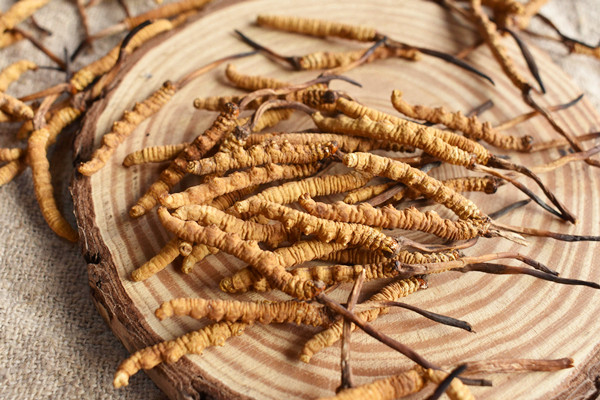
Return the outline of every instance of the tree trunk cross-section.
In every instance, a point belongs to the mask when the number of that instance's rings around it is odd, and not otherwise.
[[[239,260],[224,254],[209,257],[189,275],[180,274],[178,261],[145,282],[135,283],[129,279],[131,271],[153,256],[170,239],[153,212],[135,221],[128,216],[128,210],[160,172],[160,166],[121,167],[125,154],[146,146],[191,141],[208,126],[216,114],[193,109],[193,98],[237,93],[225,83],[224,66],[202,76],[180,91],[158,114],[141,124],[116,152],[105,168],[90,178],[77,177],[72,188],[94,302],[115,334],[131,352],[179,336],[208,324],[182,317],[158,321],[153,312],[163,301],[189,295],[225,299],[232,298],[218,289],[219,280],[244,265]],[[474,334],[435,324],[402,310],[393,310],[374,324],[379,329],[408,345],[436,364],[449,365],[463,361],[499,358],[574,358],[576,368],[558,372],[490,376],[494,388],[473,388],[474,394],[486,398],[564,399],[593,397],[598,376],[600,294],[589,288],[556,285],[520,276],[489,276],[473,272],[468,274],[450,273],[430,277],[430,288],[412,295],[407,301],[423,308],[469,321],[478,333]],[[259,28],[252,23],[258,13],[267,13],[315,17],[373,26],[394,38],[416,45],[456,53],[474,42],[471,30],[430,2],[381,0],[366,2],[355,0],[340,2],[259,0],[246,2],[217,2],[193,23],[146,47],[127,61],[118,86],[89,113],[76,146],[78,158],[85,161],[110,127],[122,114],[169,79],[175,81],[192,70],[226,55],[249,50],[233,35],[234,28],[287,55],[358,48],[358,44],[338,40],[327,41]],[[302,344],[317,330],[301,326],[249,326],[243,335],[229,339],[224,347],[208,348],[202,356],[190,355],[174,364],[163,364],[146,373],[173,399],[204,398],[206,394],[220,398],[313,398],[330,395],[339,384],[339,345],[316,354],[309,365],[297,360]],[[517,91],[503,75],[487,49],[479,48],[466,59],[496,80],[496,86],[429,56],[418,62],[388,60],[367,65],[346,74],[364,85],[362,90],[336,81],[332,87],[350,92],[364,103],[395,114],[389,101],[391,89],[401,89],[409,102],[466,111],[491,98],[496,106],[482,117],[496,124],[528,110]],[[582,163],[574,163],[541,178],[579,219],[577,226],[564,224],[531,204],[502,218],[503,223],[581,234],[598,234],[600,182],[598,172]],[[477,247],[464,251],[468,255],[519,250],[558,270],[562,276],[600,282],[600,272],[593,257],[600,249],[595,243],[566,243],[532,238],[527,248],[501,240],[482,239]],[[411,368],[411,362],[360,332],[353,335],[352,362],[355,383],[361,384]],[[579,95],[579,90],[541,51],[533,50],[549,92],[541,100],[547,105],[565,102]],[[555,115],[560,124],[577,135],[599,129],[600,117],[585,99],[573,107]],[[272,76],[300,83],[316,76],[315,72],[292,73],[258,55],[234,61],[240,72]],[[488,214],[524,197],[507,184],[491,197],[471,196]],[[558,138],[547,123],[538,117],[510,131],[515,134],[530,134],[538,141]],[[511,154],[511,160],[528,165],[542,164],[560,156],[556,150],[533,154]],[[278,129],[303,129],[311,126],[305,117],[295,117]],[[438,178],[465,175],[460,168],[445,166],[435,172]],[[267,295],[249,294],[236,299],[285,298],[272,292]],[[509,42],[509,52],[520,61],[518,49]],[[143,374],[131,378],[133,386]],[[518,67],[526,74],[525,67],[518,61]]]

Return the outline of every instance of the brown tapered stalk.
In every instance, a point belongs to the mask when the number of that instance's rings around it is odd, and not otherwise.
[[[346,319],[344,321],[343,328],[341,350],[341,383],[337,390],[342,390],[353,387],[352,369],[350,363],[350,351],[351,335],[352,331],[351,326],[351,322]],[[348,311],[352,313],[357,302],[366,276],[364,268],[363,270],[355,282],[348,298],[347,307]]]
[[[368,334],[382,343],[401,353],[416,363],[425,368],[440,369],[439,367],[427,360],[419,354],[407,346],[388,336],[378,331],[341,305],[323,293],[319,293],[315,298],[315,299],[343,317],[349,320]]]

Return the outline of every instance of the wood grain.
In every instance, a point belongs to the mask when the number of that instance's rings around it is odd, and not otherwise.
[[[160,112],[138,127],[103,170],[90,178],[77,177],[73,190],[84,255],[89,263],[90,286],[98,309],[125,346],[131,351],[184,334],[207,323],[178,317],[160,322],[152,314],[162,301],[186,295],[225,299],[230,297],[218,290],[219,279],[244,265],[233,257],[221,254],[208,258],[189,275],[180,274],[178,262],[143,283],[129,281],[130,272],[154,255],[170,239],[153,212],[138,220],[129,219],[128,210],[160,172],[160,166],[123,168],[120,164],[127,153],[145,146],[190,141],[208,126],[215,114],[192,109],[194,97],[236,92],[225,84],[222,67],[190,83]],[[447,365],[463,361],[493,358],[575,358],[576,369],[558,372],[492,377],[494,388],[474,388],[473,392],[485,398],[568,398],[572,384],[579,385],[598,359],[598,313],[600,309],[600,295],[589,288],[560,286],[527,278],[450,273],[431,277],[430,288],[406,299],[412,304],[469,321],[478,333],[472,334],[437,325],[399,309],[378,320],[376,327],[415,349],[435,363]],[[253,18],[261,12],[320,17],[365,24],[411,44],[455,52],[473,42],[472,32],[432,3],[416,1],[396,2],[392,0],[328,2],[260,0],[256,1],[217,3],[196,22],[143,50],[142,54],[130,60],[118,86],[88,114],[76,148],[80,159],[86,160],[116,119],[168,79],[175,80],[191,70],[225,55],[247,50],[231,33],[234,28],[292,56],[315,51],[357,48],[355,43],[319,40],[253,27]],[[309,366],[297,360],[302,344],[316,329],[303,327],[255,325],[247,329],[244,335],[230,339],[225,347],[207,349],[202,356],[189,356],[172,365],[161,365],[147,373],[172,398],[201,398],[204,392],[219,398],[314,398],[331,394],[339,384],[339,347],[332,347],[316,355]],[[502,75],[487,49],[479,48],[467,60],[495,78],[495,86],[435,59],[425,58],[417,63],[398,60],[382,61],[347,73],[365,86],[361,90],[336,82],[333,87],[349,91],[368,105],[392,112],[389,98],[392,89],[401,89],[408,101],[466,111],[491,98],[496,106],[484,116],[495,123],[527,111],[518,93]],[[599,234],[599,173],[580,163],[543,175],[543,180],[581,220],[575,227],[564,224],[531,205],[500,220],[504,223],[583,234]],[[557,269],[564,276],[600,282],[600,271],[594,267],[593,255],[600,249],[595,243],[568,243],[531,239],[527,249],[501,240],[484,240],[466,254],[519,250]],[[362,333],[353,334],[352,360],[355,382],[360,384],[410,368],[410,362]],[[534,50],[549,92],[540,100],[545,104],[561,103],[578,96],[579,90],[544,54]],[[579,135],[599,128],[600,117],[585,99],[576,106],[556,114],[558,122]],[[240,71],[302,82],[317,75],[307,72],[294,74],[258,55],[234,62]],[[471,196],[489,213],[523,197],[506,185],[493,197]],[[531,134],[537,141],[555,138],[550,126],[536,118],[511,131],[516,134]],[[559,157],[557,151],[510,157],[529,166]],[[277,129],[302,129],[310,126],[306,118],[296,117]],[[458,167],[445,167],[435,172],[439,178],[465,175]],[[235,297],[241,299],[284,298],[272,293],[264,296],[255,294]],[[339,300],[347,296],[348,286],[338,292]],[[518,50],[511,45],[510,52],[518,59]]]

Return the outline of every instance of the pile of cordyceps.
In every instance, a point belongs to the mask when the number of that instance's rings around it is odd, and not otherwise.
[[[253,48],[252,52],[225,57],[200,68],[176,82],[168,81],[117,121],[89,160],[76,167],[79,173],[89,176],[98,171],[141,122],[156,113],[178,90],[205,72],[240,57],[258,52],[298,70],[321,70],[317,78],[300,84],[244,74],[228,63],[225,71],[228,82],[249,93],[243,95],[194,99],[194,107],[219,112],[209,129],[188,143],[147,148],[126,156],[124,166],[171,161],[129,212],[136,219],[156,208],[161,222],[174,236],[159,253],[131,274],[133,281],[143,281],[160,271],[181,255],[183,273],[188,273],[204,258],[221,251],[240,257],[249,266],[221,280],[221,290],[231,293],[279,290],[290,296],[291,301],[269,302],[183,298],[165,302],[155,312],[160,320],[176,315],[210,319],[215,323],[179,338],[137,351],[118,367],[113,385],[126,386],[131,375],[164,362],[175,362],[188,353],[200,354],[207,346],[221,345],[253,323],[294,323],[323,327],[302,349],[301,360],[308,363],[315,352],[342,340],[342,398],[397,398],[421,390],[429,380],[439,386],[432,399],[446,392],[453,399],[471,398],[466,384],[487,384],[485,380],[463,378],[459,374],[556,370],[572,366],[572,360],[492,360],[441,368],[404,345],[378,331],[375,319],[392,307],[406,307],[437,322],[471,331],[469,323],[401,303],[397,300],[427,286],[427,275],[451,270],[528,275],[557,283],[600,288],[596,283],[560,277],[554,270],[529,257],[513,252],[465,256],[461,251],[486,236],[525,244],[527,236],[541,236],[565,241],[598,240],[597,236],[578,236],[502,224],[496,220],[511,207],[489,216],[461,193],[475,191],[493,194],[501,184],[511,185],[555,217],[574,223],[575,217],[536,175],[578,160],[598,167],[598,160],[590,159],[600,148],[584,150],[581,143],[598,135],[573,136],[553,119],[552,112],[577,102],[546,108],[537,103],[531,93],[545,91],[534,61],[517,31],[525,31],[534,15],[556,30],[560,41],[572,51],[598,56],[598,48],[564,36],[548,19],[536,13],[545,1],[531,1],[525,4],[510,0],[482,1],[490,13],[483,11],[481,1],[455,2],[450,0],[437,2],[473,26],[532,111],[498,126],[458,112],[408,103],[397,89],[390,94],[393,106],[405,117],[392,115],[366,106],[350,93],[330,89],[329,82],[339,79],[358,84],[343,75],[346,70],[385,58],[398,57],[416,61],[425,56],[437,57],[486,79],[492,79],[458,57],[398,41],[370,27],[294,17],[259,15],[258,26],[320,37],[334,37],[373,44],[367,49],[341,53],[321,52],[298,56],[283,56],[237,31],[239,37]],[[28,139],[27,148],[0,149],[0,181],[4,184],[30,165],[40,208],[51,228],[62,237],[76,242],[77,234],[58,211],[54,200],[46,151],[63,129],[84,113],[113,80],[124,59],[147,40],[179,25],[207,1],[186,1],[166,5],[140,16],[126,18],[123,22],[96,35],[88,35],[81,46],[107,34],[130,30],[122,43],[99,60],[73,74],[70,81],[17,100],[5,92],[9,83],[37,65],[23,60],[5,69],[0,77],[0,121],[22,121],[21,136]],[[401,374],[353,388],[348,353],[349,333],[357,327],[411,359],[417,366]],[[575,152],[547,164],[531,167],[515,164],[489,148],[527,153],[557,147],[571,147]],[[3,41],[29,38],[16,24],[48,1],[21,1],[0,17]],[[530,136],[518,137],[505,133],[509,127],[536,116],[546,119],[563,138],[536,144]],[[516,40],[537,83],[535,88],[517,70],[503,45],[502,32]],[[314,129],[301,132],[263,132],[296,112],[307,114],[314,123]],[[457,215],[458,219],[445,218],[434,211],[397,207],[402,201],[422,198],[438,203]],[[470,170],[464,177],[440,181],[427,173],[444,162]],[[420,231],[444,240],[443,244],[423,243],[385,232],[394,229]],[[366,301],[356,305],[363,281],[385,279],[388,284]],[[334,301],[328,292],[341,283],[355,282],[346,306]],[[203,183],[174,194],[170,190],[189,174],[203,176]],[[344,193],[344,201],[318,202],[314,198]],[[497,262],[512,258],[526,265],[518,268]],[[316,259],[330,262],[326,265],[306,267],[302,264]],[[525,179],[542,189],[542,198],[529,189]],[[43,98],[34,107],[24,102]]]

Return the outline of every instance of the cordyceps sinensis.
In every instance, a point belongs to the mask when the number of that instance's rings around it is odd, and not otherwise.
[[[483,221],[487,221],[488,217],[471,201],[446,186],[440,181],[415,168],[410,167],[410,165],[384,157],[375,155],[368,153],[361,153],[357,152],[347,154],[343,156],[343,163],[347,166],[358,170],[398,181],[409,187],[417,190],[425,196],[445,206],[456,214],[460,218],[464,220]]]
[[[263,203],[253,200],[259,200],[283,204],[288,204],[296,202],[302,194],[306,193],[313,197],[342,193],[355,188],[363,186],[371,179],[372,175],[370,174],[357,171],[353,171],[344,174],[316,176],[285,183],[281,185],[268,188],[256,194],[238,202],[231,207],[228,212],[246,216],[258,214]]]
[[[422,390],[428,381],[439,384],[450,375],[441,370],[426,369],[418,366],[409,370],[387,378],[379,379],[369,383],[344,390],[340,392],[335,396],[320,400],[354,400],[368,398],[383,400],[394,400]],[[508,373],[547,372],[556,371],[573,367],[573,358],[563,358],[554,360],[532,359],[499,359],[476,361],[469,361],[462,363],[462,375]],[[446,394],[452,399],[473,399],[464,390],[462,386],[454,382],[461,382],[457,379],[453,379],[454,386],[450,385],[446,390]]]
[[[190,161],[187,168],[189,173],[197,175],[202,175],[216,173],[222,173],[232,170],[274,163],[281,164],[309,164],[320,161],[332,156],[337,150],[337,143],[298,145],[293,145],[288,142],[271,142],[246,148],[238,147],[229,152],[221,152],[217,153],[212,157],[194,161]]]
[[[0,109],[2,111],[16,120],[31,119],[34,117],[34,112],[29,105],[24,103],[18,99],[10,95],[0,91]]]
[[[295,268],[289,271],[292,275],[323,282],[328,287],[341,283],[353,282],[365,271],[365,281],[397,277],[400,272],[397,266],[403,265],[437,263],[457,260],[460,256],[458,252],[452,251],[437,253],[427,253],[411,252],[403,250],[391,259],[379,255],[379,259],[374,258],[367,260],[352,259],[352,262],[359,262],[363,264],[347,265],[321,265]],[[222,279],[220,286],[221,290],[230,293],[243,293],[250,290],[261,292],[268,291],[272,289],[267,280],[252,267],[246,267],[227,277]],[[332,254],[344,252],[345,250],[337,252],[331,252],[325,255],[313,254],[319,260],[329,260]],[[379,254],[372,252],[364,252],[364,254],[377,256]],[[349,250],[363,249],[358,248]],[[303,261],[311,261],[307,259]]]
[[[402,92],[394,90],[391,98],[393,106],[401,113],[412,119],[428,121],[432,123],[445,125],[448,128],[462,132],[466,136],[475,140],[482,140],[498,148],[527,152],[531,150],[533,138],[528,135],[519,137],[510,135],[505,135],[494,130],[490,122],[480,122],[477,116],[468,117],[459,112],[451,112],[442,107],[432,108],[422,105],[418,105],[414,106],[405,101],[402,97]]]
[[[484,230],[484,236],[501,236],[513,241],[524,244],[521,235],[512,235],[511,232],[535,236],[551,237],[563,241],[600,241],[600,236],[583,236],[562,234],[529,228],[522,228],[504,225],[490,220],[488,216],[481,212],[475,204],[441,182],[421,171],[401,162],[368,153],[357,153],[344,154],[343,160],[344,164],[355,169],[402,182],[410,188],[420,192],[424,196],[444,205],[455,213],[459,218],[473,222],[478,226],[487,226]],[[489,168],[486,172],[494,172]],[[468,232],[467,228],[460,228],[456,229],[464,229]]]
[[[240,238],[237,234],[224,232],[213,225],[204,227],[193,221],[185,221],[170,215],[166,208],[160,206],[158,213],[161,221],[165,228],[173,233],[178,237],[193,243],[201,243],[233,255],[248,263],[268,279],[270,284],[274,287],[293,297],[300,299],[311,299],[323,290],[323,285],[311,280],[306,281],[292,275],[286,271],[283,258],[274,252],[262,250],[256,241],[247,241]]]
[[[370,383],[345,389],[339,392],[335,396],[329,397],[323,397],[318,400],[353,400],[364,399],[391,400],[401,398],[420,391],[425,387],[427,380],[418,372],[414,368],[403,373],[386,378],[376,380]]]
[[[110,133],[103,136],[102,141],[102,146],[96,150],[92,156],[90,161],[83,163],[78,167],[78,171],[84,175],[90,176],[99,170],[103,167],[119,145],[130,135],[141,122],[161,109],[163,105],[167,103],[175,93],[176,88],[170,81],[166,81],[160,89],[151,94],[147,99],[140,103],[136,103],[131,111],[124,111],[122,119],[114,122]]]
[[[273,141],[278,142],[287,141],[293,144],[305,144],[334,142],[338,145],[338,149],[344,152],[352,152],[359,151],[366,152],[378,149],[402,152],[414,152],[414,148],[407,146],[403,146],[385,141],[381,141],[339,134],[321,133],[301,133],[279,132],[271,132],[267,133],[256,133],[249,136],[246,140],[246,146],[260,144],[266,141]],[[279,111],[278,110],[268,110],[267,113],[270,111]]]
[[[37,70],[38,66],[34,62],[24,59],[16,62],[3,69],[0,73],[0,92],[6,91],[10,84],[18,80],[23,73],[29,70]]]
[[[318,217],[336,221],[361,224],[388,229],[417,230],[435,235],[448,240],[464,240],[487,235],[491,224],[488,219],[479,217],[454,221],[440,217],[435,211],[423,212],[413,207],[402,210],[398,210],[391,205],[381,208],[376,208],[367,203],[363,203],[356,205],[350,205],[340,201],[330,204],[314,202],[308,195],[300,196],[300,204],[307,212]]]
[[[488,194],[495,194],[498,188],[506,182],[499,178],[491,176],[471,176],[469,177],[461,177],[442,180],[443,184],[458,192],[480,192]],[[396,205],[400,202],[406,199],[414,200],[421,197],[421,193],[413,189],[404,187],[387,200],[386,203]],[[354,204],[345,200],[343,200],[349,204]],[[401,160],[395,159],[397,161]]]
[[[224,194],[248,187],[281,180],[296,179],[313,175],[319,171],[322,165],[318,164],[282,165],[273,164],[269,164],[263,167],[253,167],[245,171],[234,172],[224,177],[217,177],[205,183],[191,187],[180,193],[166,194],[160,197],[160,201],[163,206],[173,209],[190,204],[204,204]]]
[[[301,70],[333,69],[339,67],[344,67],[357,61],[364,56],[367,50],[356,50],[344,52],[317,52],[308,54],[297,58],[298,64]],[[416,61],[421,59],[422,55],[417,49],[406,46],[399,46],[383,45],[376,48],[367,58],[365,64],[375,60],[391,58],[402,58],[407,60]]]
[[[290,16],[258,15],[256,21],[259,26],[267,27],[290,32],[320,37],[325,37],[329,36],[365,42],[373,42],[381,39],[385,36],[380,34],[374,29],[366,26],[353,25],[335,22],[321,20]]]
[[[473,21],[483,40],[487,45],[496,60],[505,74],[510,80],[513,85],[520,90],[524,102],[540,113],[550,124],[555,131],[565,138],[576,152],[580,152],[584,151],[583,147],[573,134],[569,132],[557,123],[550,113],[549,109],[539,104],[532,96],[533,87],[527,81],[519,72],[516,67],[506,48],[502,42],[495,23],[488,18],[487,14],[483,11],[481,0],[470,0],[471,12],[468,17]],[[600,167],[600,161],[589,158],[584,161],[591,166]],[[512,31],[505,29],[508,32],[516,39],[521,47],[520,40]],[[564,218],[574,223],[574,218],[570,219],[568,214],[561,210],[566,218]],[[559,208],[561,208],[558,204],[554,204]],[[532,72],[535,70],[530,68]]]
[[[495,156],[482,146],[474,141],[454,133],[425,126],[364,106],[356,102],[339,97],[336,102],[336,109],[351,117],[327,118],[318,112],[312,113],[311,117],[319,129],[326,131],[347,134],[381,140],[389,140],[401,144],[414,146],[439,159],[448,163],[474,169],[480,164],[483,168],[490,167],[516,171],[534,180],[551,202],[557,207],[558,211],[550,207],[526,187],[512,179],[508,181],[529,196],[544,209],[561,218],[571,222],[575,222],[575,218],[533,172],[521,165],[512,163]],[[506,180],[505,176],[499,176]]]
[[[23,21],[30,17],[36,11],[47,4],[50,0],[22,0],[16,3],[2,14],[0,14],[0,33],[10,30]]]
[[[310,261],[323,259],[328,255],[346,248],[346,244],[334,243],[326,243],[319,240],[305,240],[293,244],[287,247],[281,247],[273,251],[281,260],[286,269]],[[255,268],[248,266],[235,273],[231,276],[223,278],[220,283],[220,287],[222,291],[230,293],[246,292],[252,288],[257,291],[267,291],[273,288],[265,277]],[[291,271],[291,274],[302,280],[319,280],[311,278],[312,275],[303,273],[297,274]]]
[[[164,303],[156,310],[155,315],[161,320],[174,316],[189,316],[196,319],[206,318],[216,322],[224,321],[229,322],[240,322],[250,324],[257,322],[262,324],[281,323],[296,323],[297,325],[326,326],[332,322],[331,315],[326,308],[317,303],[300,302],[296,300],[280,301],[275,302],[269,301],[247,301],[213,300],[201,298],[179,298]]]
[[[547,17],[537,12],[537,10],[530,16],[535,16],[544,23],[555,31],[559,38],[553,38],[546,36],[542,37],[546,39],[552,39],[560,42],[568,48],[569,53],[585,55],[600,59],[600,43],[596,45],[592,45],[568,36],[561,32],[555,24]]]
[[[69,224],[59,210],[54,197],[54,190],[51,177],[49,161],[47,157],[47,149],[55,142],[57,137],[65,127],[77,119],[82,114],[81,110],[70,107],[64,107],[56,112],[51,118],[46,125],[34,131],[31,135],[28,141],[27,156],[27,160],[32,170],[32,176],[35,194],[43,216],[51,229],[58,235],[70,241],[75,242],[78,238],[78,234]]]
[[[181,1],[166,4],[135,16],[131,16],[127,10],[127,17],[117,24],[110,26],[91,36],[87,36],[79,45],[71,57],[73,59],[88,45],[92,44],[94,40],[113,35],[128,30],[132,30],[139,26],[147,21],[152,21],[159,20],[168,21],[168,18],[174,17],[171,22],[173,28],[178,26],[184,22],[199,9],[212,0],[179,0]],[[85,9],[82,10],[82,18],[86,19]]]
[[[105,74],[109,71],[116,65],[119,55],[123,50],[126,55],[130,53],[147,41],[163,32],[171,30],[173,26],[169,20],[164,19],[160,19],[140,29],[129,41],[124,49],[121,44],[117,45],[103,57],[95,61],[76,72],[70,80],[70,84],[74,93],[82,91],[92,83],[96,78]]]
[[[225,71],[226,76],[231,84],[232,83],[235,87],[245,90],[252,91],[269,88],[274,89],[282,88],[290,85],[291,83],[274,78],[257,75],[248,75],[240,73],[237,69],[234,64],[228,64]]]
[[[411,45],[395,40],[390,39],[384,34],[369,26],[354,25],[331,21],[293,16],[258,15],[256,23],[260,26],[317,37],[335,37],[363,42],[375,42],[375,45],[362,54],[359,59],[333,69],[329,71],[345,70],[369,60],[377,51],[382,43],[391,50],[379,50],[386,57],[399,52],[410,57],[415,57],[417,52],[441,59],[475,74],[487,80],[493,84],[493,80],[488,76],[462,60],[449,54],[436,50]],[[294,68],[301,69],[297,57],[284,57],[245,37],[246,43],[276,59],[288,62]]]
[[[23,149],[19,148],[0,148],[0,162],[9,161],[13,161],[19,159],[25,152]]]
[[[159,163],[168,161],[172,161],[175,157],[189,145],[189,143],[184,143],[168,145],[154,146],[147,147],[130,153],[123,159],[123,167],[129,167],[134,165],[138,165],[150,163]]]
[[[10,161],[0,167],[0,186],[8,183],[25,170],[27,166],[27,163],[25,157],[22,157],[16,160]]]
[[[112,126],[111,131],[103,136],[101,147],[95,150],[90,160],[82,164],[78,167],[78,171],[84,175],[91,176],[102,168],[116,150],[119,145],[145,120],[160,111],[163,106],[169,102],[176,92],[180,90],[195,78],[217,67],[223,63],[232,59],[244,57],[253,53],[240,53],[221,58],[210,63],[185,75],[176,82],[165,81],[160,88],[153,92],[143,102],[136,102],[131,111],[124,111],[122,118],[114,122]]]
[[[395,255],[400,249],[397,240],[384,234],[377,230],[364,225],[343,223],[319,218],[303,212],[275,203],[258,199],[254,199],[250,201],[250,208],[259,208],[259,213],[270,219],[278,220],[283,223],[285,228],[289,230],[296,229],[307,235],[316,235],[321,241],[341,243],[347,245],[355,245],[362,246],[377,251],[381,251],[389,255]],[[258,207],[253,206],[252,203],[257,203]]]
[[[366,398],[372,398],[380,400],[392,400],[405,397],[423,390],[428,382],[432,382],[441,386],[446,378],[451,379],[447,388],[443,385],[441,393],[433,393],[439,397],[431,397],[438,398],[443,395],[444,389],[450,400],[473,400],[475,399],[468,388],[458,379],[443,371],[427,368],[417,367],[397,375],[382,379],[378,379],[370,383],[355,387],[351,387],[341,391],[333,397],[323,397],[318,400],[354,400]],[[461,371],[466,367],[462,366]]]
[[[467,153],[474,154],[478,163],[486,164],[492,156],[486,148],[478,143],[455,133],[421,125],[363,105],[354,101],[339,96],[336,100],[336,109],[345,115],[358,121],[362,118],[367,117],[362,124],[381,122],[389,122],[397,131],[386,133],[382,128],[376,129],[376,125],[370,128],[378,134],[357,134],[358,136],[375,137],[379,136],[383,139],[391,139],[399,144],[408,141],[416,141],[420,146],[415,146],[442,160],[457,165],[468,165],[470,158],[461,153],[462,160],[447,158],[453,154],[442,144],[437,144],[441,151],[449,154],[440,158],[437,154],[432,154],[424,148],[424,144],[438,139]],[[343,129],[350,130],[347,126],[352,120],[343,119],[344,123],[323,119],[321,115],[315,114],[312,119],[318,118],[314,123],[330,127],[333,123],[335,131]],[[349,132],[341,132],[346,133],[354,134]]]
[[[242,239],[249,240],[254,240],[267,243],[270,247],[278,247],[280,244],[289,240],[289,232],[285,229],[281,223],[269,224],[262,224],[250,221],[245,221],[237,218],[209,205],[189,205],[178,208],[172,215],[185,221],[194,221],[203,226],[215,225],[220,229],[226,232],[238,234]]]
[[[183,151],[172,162],[167,169],[162,171],[157,181],[153,183],[147,191],[130,210],[130,216],[136,218],[142,216],[156,205],[159,197],[167,194],[174,185],[180,182],[183,177],[187,174],[187,165],[189,161],[200,159],[205,154],[219,142],[226,134],[234,129],[237,125],[237,118],[239,114],[239,109],[235,104],[229,103],[228,108],[220,113],[218,117],[213,121],[212,125],[199,136]]]
[[[182,244],[187,245],[192,243],[183,241],[176,237],[174,237],[154,256],[149,260],[132,272],[131,277],[133,281],[141,281],[146,279],[162,270],[176,259],[179,255],[183,255],[181,251]],[[196,264],[204,259],[208,255],[217,253],[218,249],[201,244],[193,244],[190,253],[184,256],[181,268],[183,273],[190,273]],[[225,194],[214,199],[210,204],[210,209],[213,210],[221,211],[229,207],[234,203],[255,190],[257,186],[252,186],[243,189]]]
[[[348,204],[355,204],[367,201],[372,205],[377,205],[385,203],[395,205],[405,199],[414,200],[422,196],[420,192],[406,187],[399,188],[397,182],[391,181],[382,183],[364,187],[355,190],[348,193],[343,201]],[[458,192],[482,192],[488,194],[496,193],[497,189],[505,183],[501,179],[494,177],[461,177],[446,179],[441,182]],[[405,158],[399,158],[393,157],[392,159],[406,163],[414,167],[419,167],[423,165],[419,159],[418,161],[415,157]],[[380,195],[389,190],[399,191],[395,194],[382,198]],[[426,160],[427,156],[422,159]]]
[[[271,58],[287,63],[295,70],[328,70],[327,73],[334,71],[337,73],[351,69],[363,63],[369,63],[379,59],[400,58],[415,61],[421,59],[422,53],[417,49],[407,45],[398,43],[394,45],[387,44],[385,38],[378,41],[371,48],[346,51],[342,52],[324,52],[320,51],[299,56],[285,56],[274,51],[258,43],[238,30],[235,30],[239,37],[247,44]]]
[[[205,327],[199,330],[194,331],[170,341],[161,342],[155,345],[144,348],[134,353],[120,364],[114,376],[113,384],[115,388],[120,388],[129,384],[129,378],[141,369],[151,369],[163,362],[173,363],[177,361],[186,354],[202,354],[203,350],[211,346],[223,346],[228,338],[235,336],[240,336],[248,325],[244,323],[219,322]]]

